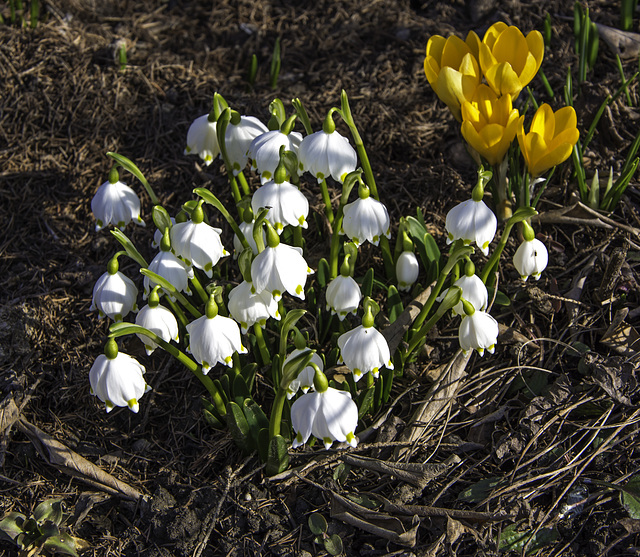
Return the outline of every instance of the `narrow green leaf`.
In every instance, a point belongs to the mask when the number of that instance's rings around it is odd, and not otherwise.
[[[318,283],[321,288],[325,288],[330,280],[330,266],[325,258],[321,258],[318,263],[317,273],[316,275]]]
[[[505,483],[504,479],[496,477],[490,477],[479,481],[461,492],[457,497],[458,501],[473,503],[478,503],[483,500],[497,487]]]
[[[366,273],[362,282],[361,289],[363,297],[370,297],[372,294],[374,277],[374,273],[373,268],[369,268]]]
[[[252,441],[250,428],[243,411],[242,410],[239,405],[232,401],[226,405],[227,413],[227,426],[234,441],[241,450],[247,454],[249,454],[255,447],[252,446]]]
[[[287,469],[289,464],[288,447],[288,442],[282,435],[277,435],[270,440],[269,444],[266,468],[266,472],[268,476],[273,476],[278,474]]]
[[[394,285],[390,285],[388,289],[387,306],[389,322],[393,323],[404,310],[402,299],[397,289]]]
[[[151,200],[153,205],[157,205],[159,202],[146,178],[135,164],[129,159],[115,152],[107,152],[107,155],[114,159],[117,162],[124,168],[138,178],[145,188]]]
[[[138,263],[142,267],[148,267],[148,264],[144,258],[139,252],[131,241],[123,232],[116,228],[111,230],[112,234],[124,248],[128,256]]]
[[[374,388],[371,387],[364,390],[359,394],[357,406],[358,406],[358,419],[362,420],[372,408],[374,399]]]

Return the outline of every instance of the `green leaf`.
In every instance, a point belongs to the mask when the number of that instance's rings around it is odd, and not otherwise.
[[[152,218],[154,223],[158,230],[162,232],[167,228],[171,228],[172,224],[170,216],[166,209],[160,205],[154,205],[152,212]]]
[[[488,287],[487,289],[490,301],[493,297],[495,292],[495,299],[494,303],[501,306],[511,306],[511,300],[507,295],[500,291],[495,291],[494,288]]]
[[[308,518],[308,524],[309,528],[314,535],[319,536],[323,534],[327,531],[328,525],[326,520],[321,514],[317,513],[312,513]]]
[[[207,409],[203,407],[203,414],[204,418],[208,425],[214,429],[218,430],[222,430],[226,429],[225,425],[218,419],[214,413]]]
[[[343,546],[341,538],[336,534],[332,534],[332,535],[324,539],[323,544],[327,552],[331,555],[337,556],[343,552]]]
[[[249,391],[252,389],[255,379],[256,374],[258,367],[256,363],[250,363],[242,367],[241,374],[245,381]]]
[[[387,304],[388,310],[388,314],[389,322],[393,323],[397,318],[404,310],[402,299],[397,289],[394,285],[390,285],[388,289]]]
[[[151,282],[156,284],[162,287],[166,291],[172,294],[176,293],[177,288],[164,278],[156,273],[155,273],[147,268],[140,268],[140,273],[149,278]]]
[[[389,398],[395,374],[394,370],[386,368],[380,371],[380,379],[382,383],[382,395],[381,399],[382,405],[386,404]]]
[[[49,537],[44,543],[43,547],[54,551],[58,553],[61,553],[78,557],[78,554],[75,548],[75,539],[65,532],[58,535]]]
[[[520,523],[508,525],[501,533],[499,549],[503,551],[515,551],[520,552],[528,542],[526,554],[529,555],[534,553],[546,546],[550,545],[559,540],[560,536],[556,528],[543,528],[539,530],[533,536],[533,530],[516,531]]]
[[[279,353],[283,359],[286,354],[286,346],[288,335],[289,333],[298,321],[307,311],[303,309],[294,309],[287,312],[281,323],[280,330],[280,338]]]
[[[344,484],[352,467],[342,461],[335,469],[333,473],[333,479],[340,484]]]
[[[347,498],[358,505],[368,509],[373,510],[377,509],[382,505],[379,501],[365,494],[355,493],[349,493],[345,494]]]
[[[273,476],[278,474],[287,469],[289,464],[288,447],[288,442],[282,435],[277,435],[270,439],[268,450],[267,461],[265,470],[268,476]]]
[[[237,404],[241,405],[247,398],[251,399],[251,394],[246,383],[244,377],[240,374],[234,375],[232,386],[232,397],[236,400]]]
[[[123,156],[113,152],[107,152],[107,155],[115,160],[124,168],[139,179],[145,188],[154,206],[158,204],[158,200],[153,191],[149,183],[136,165],[129,159]]]
[[[246,399],[243,404],[243,409],[255,446],[259,448],[259,437],[260,431],[269,427],[269,421],[264,412],[258,404],[251,399]]]
[[[14,542],[17,536],[23,532],[24,525],[27,519],[25,515],[17,512],[9,512],[0,523],[0,539],[5,539],[8,541]]]
[[[56,536],[60,534],[60,528],[57,524],[50,520],[44,520],[40,526],[39,530],[42,535],[46,537]]]
[[[61,502],[63,499],[58,498],[46,500],[39,504],[35,509],[32,516],[39,523],[48,520],[58,525],[61,522],[63,514]]]
[[[242,410],[239,405],[232,401],[228,403],[226,407],[227,411],[227,426],[234,440],[240,449],[247,454],[251,453],[254,448],[252,441],[250,427]]]
[[[321,258],[318,263],[316,275],[318,283],[321,288],[325,288],[330,280],[330,268],[328,263],[325,258]]]
[[[359,394],[357,406],[358,406],[358,419],[361,420],[371,409],[373,405],[374,397],[374,387],[369,388],[364,390]]]
[[[370,297],[372,294],[374,277],[374,273],[373,268],[369,268],[366,273],[362,282],[361,289],[363,297]]]
[[[460,493],[457,498],[458,501],[473,503],[478,503],[486,498],[497,487],[505,483],[504,479],[497,477],[491,477],[482,480],[472,485]]]
[[[111,230],[111,233],[118,241],[123,247],[128,256],[138,263],[140,266],[145,268],[148,267],[148,264],[142,255],[138,251],[134,245],[131,241],[123,232],[116,228]]]

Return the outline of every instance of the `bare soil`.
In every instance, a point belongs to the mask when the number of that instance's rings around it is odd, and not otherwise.
[[[83,555],[109,556],[323,555],[306,522],[312,511],[322,514],[343,541],[346,555],[497,555],[500,533],[516,521],[523,530],[547,532],[552,539],[537,554],[558,556],[639,555],[640,521],[631,519],[617,492],[595,482],[625,483],[639,471],[637,351],[630,343],[638,323],[638,180],[636,176],[605,227],[582,213],[568,223],[555,220],[552,211],[576,202],[569,163],[556,173],[539,207],[542,216],[536,230],[549,248],[551,264],[538,283],[521,285],[511,265],[504,265],[499,284],[513,302],[492,312],[504,327],[495,355],[472,357],[449,405],[425,427],[424,434],[407,448],[398,439],[457,347],[455,321],[446,323],[428,340],[429,353],[393,384],[393,410],[376,433],[352,451],[297,450],[290,454],[295,473],[269,480],[256,458],[244,456],[227,433],[211,429],[202,416],[200,385],[172,359],[157,352],[148,359],[133,340],[126,351],[143,359],[153,391],[144,397],[138,415],[121,408],[107,415],[89,391],[88,371],[103,346],[108,324],[89,309],[93,285],[118,246],[107,230],[96,234],[89,201],[110,170],[109,150],[136,161],[172,215],[199,185],[230,199],[219,161],[205,168],[183,153],[189,123],[209,110],[216,90],[239,112],[267,119],[270,100],[300,98],[316,127],[346,89],[383,197],[395,221],[421,209],[442,248],[445,213],[469,195],[477,169],[464,150],[458,125],[429,87],[422,68],[428,36],[483,32],[496,20],[540,31],[549,12],[554,33],[542,67],[557,96],[549,99],[538,77],[530,86],[538,99],[560,107],[568,65],[576,69],[571,1],[534,2],[381,0],[251,1],[59,1],[45,2],[36,29],[10,24],[8,6],[0,8],[6,23],[0,27],[0,415],[0,516],[12,509],[28,515],[44,498],[61,497],[70,515],[67,530],[88,543]],[[618,171],[638,129],[638,81],[629,88],[635,107],[621,94],[601,121],[586,156],[589,170]],[[584,135],[603,99],[621,86],[612,50],[601,40],[599,57],[574,105]],[[123,483],[107,488],[73,471],[67,456],[77,454]],[[368,493],[385,498],[390,504],[371,518],[346,509],[344,499]],[[618,2],[590,1],[591,19],[609,26],[618,26]],[[276,90],[269,87],[268,68],[276,38],[281,37],[282,67]],[[148,226],[126,229],[138,246],[148,246],[152,232],[149,199],[142,207]],[[419,483],[354,456],[407,464]],[[121,72],[114,56],[120,40],[126,43],[128,62]],[[245,76],[253,53],[260,63],[253,89]],[[638,59],[622,59],[627,78],[638,68]],[[319,194],[307,191],[320,221],[322,212]],[[564,505],[577,494],[584,502],[571,513]],[[584,357],[567,347],[579,342],[591,351]],[[16,554],[13,545],[0,541],[0,553]],[[518,247],[515,237],[506,248],[509,256]],[[379,264],[372,253],[362,266]]]

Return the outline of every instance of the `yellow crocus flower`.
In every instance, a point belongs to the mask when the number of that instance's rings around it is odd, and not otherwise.
[[[510,95],[497,96],[487,85],[481,84],[477,88],[471,101],[464,102],[461,107],[462,121],[461,132],[467,143],[488,161],[492,165],[497,165],[502,161],[518,129],[519,114],[518,110],[512,107],[512,100]]]
[[[488,83],[497,95],[511,95],[514,100],[520,92],[533,78],[539,70],[544,54],[544,41],[541,33],[535,30],[530,32],[526,38],[516,26],[508,26],[503,22],[497,22],[488,29],[484,36],[479,48],[479,63]]]
[[[480,84],[481,74],[477,58],[480,42],[478,36],[471,30],[464,41],[455,35],[445,38],[439,35],[432,36],[427,43],[424,68],[427,79],[437,95],[448,107],[457,120],[461,122],[461,105],[465,100],[470,100],[476,88]]]
[[[566,160],[571,154],[573,147],[577,142],[579,137],[579,132],[577,128],[577,117],[573,107],[563,107],[554,113],[551,107],[545,103],[538,108],[532,120],[529,133],[525,134],[523,124],[524,116],[519,117],[517,138],[530,175],[535,177]]]

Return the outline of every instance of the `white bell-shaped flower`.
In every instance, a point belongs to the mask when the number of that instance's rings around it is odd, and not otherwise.
[[[390,369],[394,368],[390,355],[390,351],[388,343],[384,336],[374,328],[374,318],[370,307],[366,306],[362,324],[354,329],[343,334],[337,340],[341,355],[341,359],[349,369],[353,372],[354,380],[358,381],[364,374],[371,373],[377,379],[380,368],[384,366]]]
[[[287,151],[291,151],[297,154],[299,146],[302,140],[302,135],[297,132],[284,133],[278,130],[272,130],[259,136],[253,140],[249,148],[248,153],[249,157],[252,161],[252,167],[258,170],[261,180],[263,183],[271,179],[275,175],[275,171],[280,161],[280,149],[283,145]]]
[[[253,227],[256,220],[251,220],[251,222],[242,221],[239,225],[239,227],[254,254],[258,254],[258,249],[253,234]],[[244,247],[235,233],[233,240],[234,248],[234,260],[244,249]],[[264,242],[266,237],[263,229],[262,234]]]
[[[130,220],[139,225],[146,225],[140,216],[141,203],[134,190],[119,180],[118,173],[114,166],[109,175],[109,179],[99,187],[91,202],[91,208],[96,220],[96,231],[112,224],[123,230]]]
[[[335,126],[330,111],[323,125],[323,130],[313,133],[305,137],[300,144],[298,156],[300,168],[311,173],[320,183],[330,175],[336,182],[343,182],[346,175],[356,169],[357,161],[357,153],[346,138],[334,130]]]
[[[482,356],[486,350],[493,354],[499,332],[499,327],[497,322],[489,313],[482,311],[474,311],[471,305],[465,301],[465,314],[461,322],[459,329],[459,341],[461,349],[466,353],[470,350],[475,350]]]
[[[327,286],[325,294],[326,304],[326,309],[331,311],[332,314],[337,314],[340,321],[344,320],[348,313],[355,314],[363,297],[360,287],[350,274],[350,256],[347,254],[341,267],[340,274],[330,282]]]
[[[358,444],[354,434],[358,421],[358,409],[349,392],[328,387],[328,382],[323,373],[317,370],[314,381],[315,391],[304,394],[294,402],[291,408],[291,418],[292,426],[296,434],[292,444],[292,449],[305,444],[311,435],[321,440],[327,450],[335,441],[348,443],[354,447]],[[324,379],[318,379],[320,375]]]
[[[495,215],[491,210],[481,199],[478,201],[471,199],[459,204],[449,211],[446,217],[445,227],[447,232],[447,245],[461,238],[466,246],[475,243],[485,256],[489,254],[489,246],[496,233],[497,227],[497,219]]]
[[[249,159],[248,150],[254,139],[269,131],[267,127],[257,118],[250,116],[241,116],[236,112],[232,112],[230,121],[225,131],[225,145],[228,157],[231,163],[234,175],[238,175],[245,167]]]
[[[206,308],[206,314],[190,323],[186,327],[189,338],[189,345],[187,349],[202,366],[202,371],[206,375],[213,366],[219,363],[232,367],[233,353],[247,353],[247,349],[242,345],[239,325],[233,319],[218,315],[218,308],[211,296]]]
[[[116,322],[121,321],[132,311],[137,311],[136,302],[138,290],[133,281],[118,270],[118,265],[117,258],[114,257],[109,263],[107,272],[100,276],[93,289],[92,303],[89,310],[98,310],[100,317],[107,316]]]
[[[187,138],[187,145],[185,150],[185,154],[198,154],[207,167],[220,153],[220,149],[217,137],[216,128],[216,122],[212,112],[211,114],[206,114],[196,119],[191,125],[188,131]]]
[[[285,226],[290,225],[295,227],[299,226],[305,229],[309,226],[306,220],[309,210],[308,200],[299,188],[286,181],[279,183],[272,180],[266,182],[256,190],[252,197],[251,204],[254,213],[258,213],[259,209],[266,207],[270,207],[267,218],[279,234]]]
[[[529,224],[524,221],[524,240],[520,245],[514,255],[513,261],[514,265],[520,276],[524,281],[531,275],[535,280],[539,280],[542,272],[546,267],[548,263],[548,252],[546,246],[539,240],[535,238],[535,233]]]
[[[149,297],[149,303],[145,306],[137,313],[135,321],[136,324],[154,333],[168,343],[173,340],[177,342],[179,339],[179,331],[177,321],[173,313],[165,307],[159,304],[159,299],[156,287]],[[158,347],[157,343],[147,336],[141,334],[137,334],[138,338],[142,341],[148,356]]]
[[[400,255],[396,263],[396,276],[398,280],[398,290],[403,291],[409,291],[418,278],[420,269],[416,254],[411,250],[404,250]]]
[[[232,318],[239,323],[243,334],[246,334],[250,327],[257,323],[264,328],[266,324],[266,320],[271,317],[277,320],[282,319],[278,308],[278,304],[269,291],[265,290],[260,293],[253,291],[253,286],[251,282],[244,281],[229,292],[227,307]]]
[[[311,364],[315,364],[321,371],[325,368],[323,362],[320,356],[314,352],[308,365],[299,372],[298,376],[291,381],[287,389],[287,398],[290,399],[294,397],[298,390],[302,390],[304,394],[313,386],[315,373],[315,369]],[[285,359],[283,363],[283,368],[292,360],[301,354],[310,352],[310,348],[303,348],[301,349],[295,348]]]
[[[150,263],[148,269],[168,281],[178,291],[191,295],[189,283],[189,279],[194,277],[193,268],[169,251],[161,250]],[[143,281],[144,291],[143,297],[146,299],[150,291],[156,284],[150,277],[145,276]],[[177,298],[170,292],[164,292],[173,302]]]
[[[313,273],[302,255],[302,249],[280,243],[278,235],[269,222],[267,226],[267,247],[254,258],[251,267],[251,278],[256,292],[269,291],[276,301],[280,300],[284,291],[303,300],[305,299],[304,289],[308,275]]]
[[[207,225],[203,220],[203,212],[200,204],[192,213],[192,220],[172,225],[170,234],[172,251],[190,266],[191,265],[204,271],[208,278],[212,278],[212,270],[221,258],[230,255],[224,248],[220,237],[223,230]]]
[[[353,202],[345,205],[343,212],[342,233],[345,233],[356,246],[368,241],[374,245],[378,245],[381,236],[390,237],[390,220],[388,212],[384,205],[370,196],[368,187],[359,187],[359,198]]]
[[[454,282],[453,286],[461,289],[460,301],[451,310],[453,315],[465,315],[463,300],[465,300],[471,304],[475,310],[484,311],[488,305],[488,292],[486,286],[483,282],[475,273],[475,265],[470,261],[468,261],[465,270],[465,274]],[[439,302],[444,299],[448,291],[448,288],[435,299]]]
[[[146,383],[143,376],[145,369],[139,362],[129,355],[118,352],[115,340],[111,339],[105,348],[105,353],[98,356],[91,368],[89,374],[91,393],[105,403],[106,411],[110,412],[115,407],[129,407],[133,412],[137,413],[139,409],[138,401],[150,388]]]

